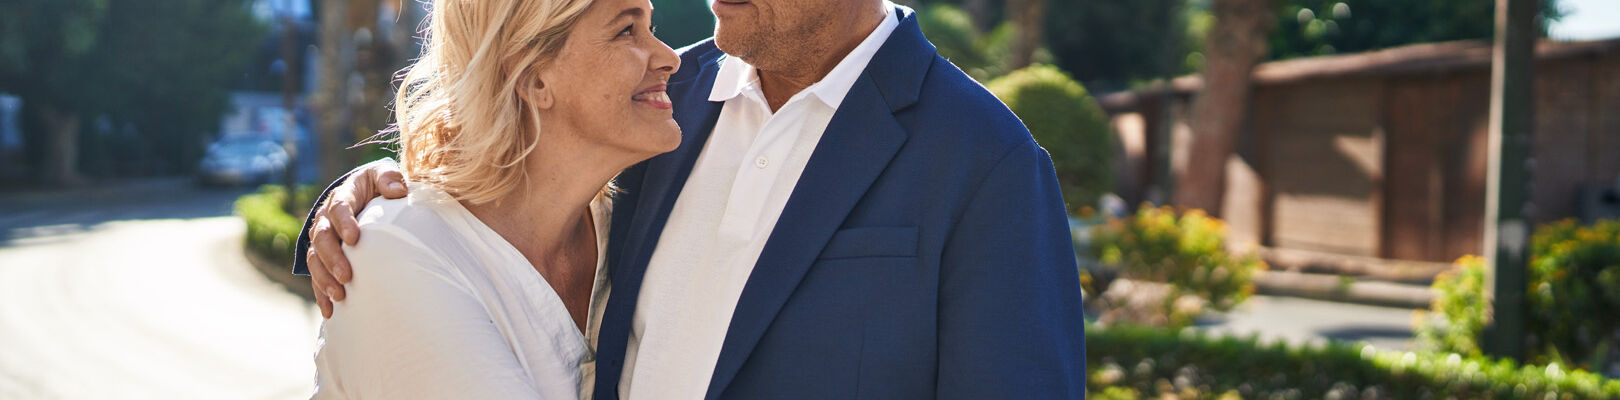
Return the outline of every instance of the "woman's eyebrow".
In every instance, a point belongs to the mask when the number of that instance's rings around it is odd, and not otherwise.
[[[608,25],[614,25],[615,23],[628,16],[633,19],[638,19],[648,12],[642,7],[630,7],[632,8],[627,8],[621,11],[611,19]]]

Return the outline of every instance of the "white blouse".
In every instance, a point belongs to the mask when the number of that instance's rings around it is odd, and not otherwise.
[[[593,390],[596,336],[610,287],[603,264],[611,202],[601,196],[590,204],[597,235],[598,260],[585,334],[580,333],[556,292],[517,249],[441,190],[427,184],[411,183],[408,198],[372,201],[358,218],[363,236],[358,245],[343,248],[354,269],[354,278],[346,287],[346,300],[336,303],[332,317],[323,323],[316,355],[317,389],[312,398],[445,399],[589,399]]]

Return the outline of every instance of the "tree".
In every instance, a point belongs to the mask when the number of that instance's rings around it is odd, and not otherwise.
[[[109,150],[107,157],[148,157],[157,172],[183,171],[198,158],[204,137],[217,127],[219,114],[224,110],[229,80],[244,59],[261,28],[250,18],[246,0],[172,0],[157,2],[134,0],[19,0],[0,3],[0,91],[17,95],[24,104],[24,144],[32,158],[28,162],[47,184],[71,184],[80,181],[81,121],[99,121],[93,127],[108,127],[121,132],[133,131],[144,148]]]
[[[1134,83],[1196,71],[1185,67],[1183,61],[1199,39],[1189,36],[1188,28],[1193,8],[1187,6],[1188,0],[1088,0],[1084,1],[1049,1],[1046,20],[1045,41],[1053,56],[1055,63],[1094,91],[1102,92],[1125,89]]]
[[[250,0],[168,0],[157,2],[138,0],[112,0],[93,59],[96,69],[80,79],[93,83],[92,95],[99,99],[99,107],[82,111],[87,115],[103,115],[116,126],[133,126],[138,133],[136,137],[84,149],[97,158],[128,164],[138,160],[147,168],[142,172],[169,174],[190,171],[202,157],[204,148],[220,127],[220,117],[230,109],[229,89],[250,58],[265,29],[249,12]]]
[[[1273,21],[1271,0],[1214,0],[1212,7],[1215,21],[1205,45],[1207,65],[1203,74],[1204,89],[1194,101],[1191,120],[1194,134],[1190,148],[1194,149],[1179,172],[1181,178],[1174,194],[1176,204],[1185,207],[1202,209],[1213,215],[1219,215],[1224,194],[1226,162],[1232,152],[1237,134],[1248,111],[1251,85],[1251,71],[1267,52],[1267,35]]]
[[[1017,69],[1027,67],[1034,61],[1037,51],[1043,46],[1043,29],[1046,18],[1046,0],[1008,0],[1006,4],[1007,14],[1013,18],[1017,32],[1015,39],[1013,40],[1008,69]]]
[[[1389,0],[1289,0],[1275,12],[1276,28],[1270,37],[1271,59],[1367,51],[1415,43],[1491,38],[1494,31],[1495,1]],[[1555,0],[1541,0],[1537,17],[1539,36],[1545,37],[1547,25],[1562,15]]]
[[[79,180],[77,169],[78,110],[89,108],[96,100],[94,91],[81,78],[95,68],[91,62],[108,8],[108,0],[23,0],[0,4],[0,91],[15,94],[24,101],[23,125],[26,154],[32,155],[28,162],[48,184],[72,184]]]

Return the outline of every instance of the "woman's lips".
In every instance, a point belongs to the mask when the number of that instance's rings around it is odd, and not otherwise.
[[[632,97],[632,100],[643,103],[661,109],[672,109],[672,103],[667,93],[663,90],[651,90],[643,92]]]

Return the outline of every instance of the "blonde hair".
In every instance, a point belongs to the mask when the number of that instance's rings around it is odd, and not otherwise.
[[[536,106],[519,95],[521,90],[535,85],[538,71],[555,60],[572,28],[592,0],[434,0],[423,55],[407,69],[395,100],[398,153],[403,171],[409,179],[436,185],[459,200],[479,204],[494,201],[527,183],[528,177],[523,163],[537,145],[542,126]]]

